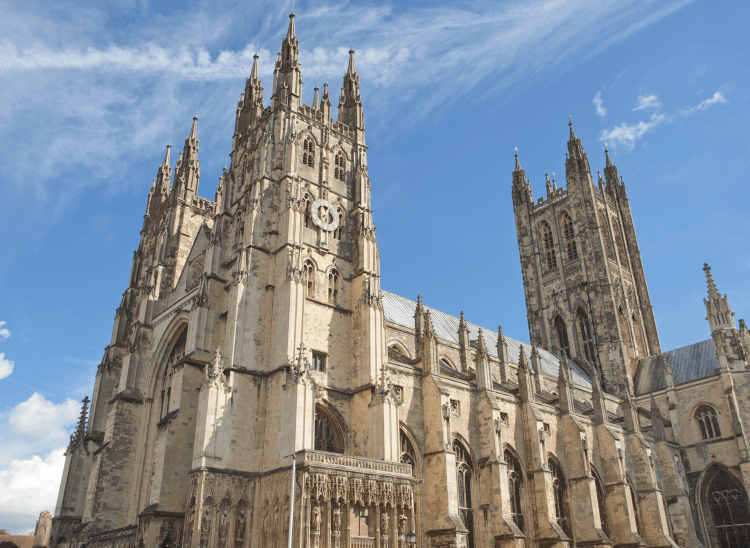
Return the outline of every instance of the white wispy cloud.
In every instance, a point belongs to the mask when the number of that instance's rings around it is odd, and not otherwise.
[[[603,105],[602,93],[599,90],[595,96],[594,95],[593,101],[594,107],[595,105],[596,113],[601,117],[605,117],[608,111]]]
[[[703,101],[698,105],[680,110],[680,115],[686,116],[694,113],[700,111],[706,110],[711,106],[720,103],[725,103],[727,102],[722,92],[715,92],[713,96]]]
[[[639,95],[637,102],[637,106],[632,111],[637,111],[652,108],[656,109],[662,105],[658,100],[657,95],[653,94],[648,95]]]
[[[7,340],[10,336],[10,332],[5,326],[7,322],[3,321],[0,321],[0,341],[2,341]]]
[[[630,124],[624,123],[609,130],[604,130],[600,136],[600,140],[605,141],[615,146],[621,145],[628,149],[632,149],[636,141],[643,137],[647,133],[651,131],[667,119],[665,115],[653,113],[648,121],[641,121],[635,124]]]
[[[0,379],[3,379],[9,376],[13,372],[14,368],[14,362],[9,360],[5,358],[5,354],[0,352]]]
[[[598,140],[608,142],[615,146],[621,145],[630,151],[638,140],[664,122],[670,122],[675,119],[675,115],[668,115],[655,111],[647,121],[641,121],[634,124],[624,123],[611,129],[606,129],[601,132]],[[715,104],[727,102],[722,92],[717,92],[711,97],[706,99],[696,106],[681,109],[678,114],[683,117],[688,116],[696,112],[705,110]],[[644,108],[657,108],[660,104],[656,95],[638,96],[639,105],[635,110],[640,110]]]

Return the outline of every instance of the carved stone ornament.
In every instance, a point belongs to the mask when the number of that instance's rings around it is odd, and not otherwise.
[[[224,377],[224,367],[222,363],[223,358],[221,355],[219,346],[217,348],[213,362],[206,364],[205,369],[206,384],[209,385],[219,382],[227,383]]]
[[[303,383],[310,378],[309,372],[311,369],[311,365],[305,353],[306,349],[301,342],[298,348],[298,356],[286,364],[287,374],[287,384],[294,384]]]

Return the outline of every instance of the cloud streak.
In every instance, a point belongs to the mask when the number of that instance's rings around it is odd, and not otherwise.
[[[608,111],[603,105],[602,93],[599,90],[595,96],[594,95],[593,102],[594,107],[595,105],[596,113],[601,117],[605,117]]]
[[[10,331],[5,327],[6,323],[5,321],[0,321],[0,342],[7,340],[10,336]]]
[[[654,94],[649,95],[640,95],[637,100],[637,106],[632,111],[646,110],[644,109],[654,108],[654,109],[658,108],[662,104],[658,101],[658,97]]]
[[[0,193],[10,212],[0,222],[18,228],[22,222],[34,223],[36,231],[52,225],[89,187],[104,186],[112,193],[136,182],[127,176],[129,164],[162,148],[173,128],[178,143],[199,103],[203,154],[222,141],[226,155],[233,127],[233,103],[239,98],[258,43],[266,104],[271,94],[273,65],[286,27],[286,6],[260,1],[253,11],[238,3],[218,9],[215,4],[199,0],[187,11],[157,16],[122,6],[116,7],[82,0],[86,9],[58,7],[54,17],[31,0],[26,6],[4,4],[5,22],[0,22],[0,70],[5,84],[0,90],[0,144],[7,160],[0,168],[6,183]],[[478,99],[508,96],[602,48],[602,42],[615,43],[686,4],[690,0],[666,0],[657,7],[647,0],[623,0],[614,4],[592,0],[542,0],[497,2],[482,0],[468,5],[438,4],[420,8],[403,8],[390,4],[324,2],[296,16],[304,88],[303,101],[311,103],[313,81],[330,82],[334,98],[346,69],[350,37],[355,36],[356,61],[370,128],[392,126],[396,103],[410,104],[411,117],[397,122],[411,124],[472,94]]]
[[[680,110],[680,115],[686,116],[694,113],[700,111],[707,110],[711,106],[720,103],[725,103],[727,102],[722,92],[716,92],[713,96],[703,101],[699,104],[693,107],[687,108]]]
[[[610,143],[615,146],[622,146],[628,150],[632,150],[636,142],[649,133],[655,130],[655,128],[665,122],[669,123],[675,119],[676,115],[668,115],[658,112],[654,112],[647,121],[640,121],[634,124],[624,123],[611,129],[606,129],[601,132],[598,140]],[[715,104],[727,102],[722,92],[717,92],[712,96],[694,107],[684,108],[679,111],[678,115],[684,117],[706,109]],[[650,108],[657,108],[660,104],[656,95],[638,96],[638,107],[634,111]]]
[[[14,362],[9,360],[5,358],[5,354],[0,352],[0,379],[3,379],[11,375],[14,369]]]

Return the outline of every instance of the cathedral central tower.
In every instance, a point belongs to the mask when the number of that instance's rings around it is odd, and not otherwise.
[[[555,181],[546,180],[546,194],[535,202],[530,184],[516,154],[512,191],[530,334],[533,343],[559,355],[563,354],[589,367],[589,373],[597,375],[604,386],[611,389],[633,378],[637,361],[661,351],[625,186],[605,149],[604,179],[599,172],[597,183],[593,180],[587,155],[571,124],[566,161],[567,188],[558,187]]]

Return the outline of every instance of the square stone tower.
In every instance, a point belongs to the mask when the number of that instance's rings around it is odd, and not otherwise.
[[[660,352],[660,346],[626,190],[606,150],[605,179],[599,173],[597,186],[593,181],[587,156],[571,124],[566,161],[567,188],[558,188],[555,181],[546,180],[546,196],[534,201],[530,184],[516,154],[512,191],[530,334],[533,343],[554,353],[566,355],[587,367],[589,374],[597,376],[608,391],[632,378],[638,360]]]

